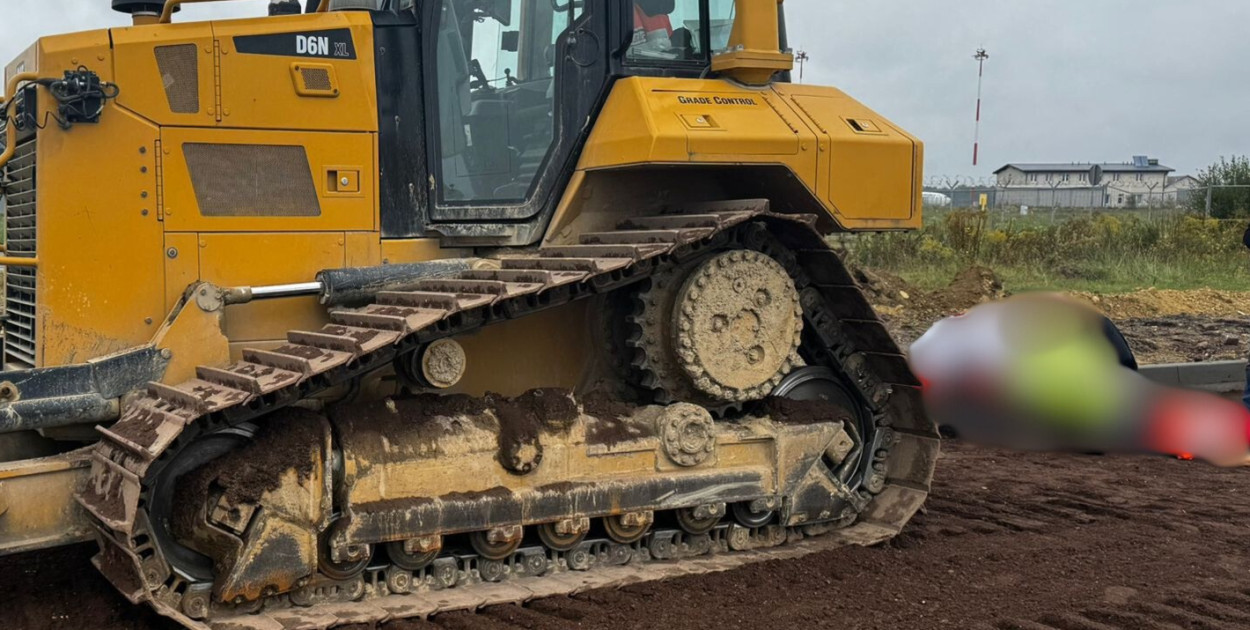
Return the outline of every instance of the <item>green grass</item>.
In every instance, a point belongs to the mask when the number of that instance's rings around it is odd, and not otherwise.
[[[1234,291],[1250,291],[1250,253],[1241,244],[1245,223],[1237,221],[1220,221],[1189,215],[1145,210],[1113,213],[1057,212],[1053,222],[1048,210],[1025,217],[970,211],[941,211],[927,215],[924,229],[914,233],[859,236],[844,240],[852,264],[895,273],[922,290],[944,288],[958,272],[974,264],[992,268],[1011,291],[1052,290],[1079,290],[1107,293],[1128,292],[1144,288],[1183,289],[1209,288]]]
[[[1107,269],[1104,276],[1094,279],[1083,277],[1066,277],[1049,270],[1024,267],[994,267],[995,273],[1013,293],[1036,291],[1085,291],[1104,294],[1127,293],[1148,288],[1187,290],[1203,288],[1231,291],[1250,291],[1250,262],[1240,261],[1230,265],[1199,265],[1165,264],[1148,262],[1135,266],[1118,266]],[[924,290],[938,290],[948,286],[957,273],[965,269],[967,265],[951,264],[936,265],[887,270],[901,277],[910,284]]]

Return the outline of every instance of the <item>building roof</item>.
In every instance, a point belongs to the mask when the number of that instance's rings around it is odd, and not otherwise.
[[[1170,173],[1176,171],[1173,168],[1158,164],[1140,166],[1130,163],[1034,163],[1009,163],[994,172],[995,176],[1012,167],[1026,173],[1087,173],[1095,166],[1100,166],[1104,173]]]
[[[1191,175],[1184,175],[1180,176],[1171,176],[1167,178],[1167,185],[1172,186],[1183,182],[1187,180],[1191,180],[1196,183],[1202,183],[1197,178]]]

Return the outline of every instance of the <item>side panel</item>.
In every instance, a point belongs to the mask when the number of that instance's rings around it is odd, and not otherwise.
[[[377,127],[377,107],[374,69],[373,25],[367,11],[343,11],[316,15],[214,22],[213,26],[221,51],[221,124],[233,127],[338,131],[375,131]],[[300,95],[300,87],[311,88]]]
[[[116,28],[112,31],[120,104],[163,126],[185,126],[348,131],[376,131],[377,117],[372,26],[368,13],[351,11],[299,16],[207,22]]]
[[[919,214],[923,189],[919,177],[920,169],[912,167],[923,148],[919,142],[890,122],[836,89],[786,85],[777,85],[775,89],[786,97],[806,123],[818,131],[821,144],[821,164],[817,187],[822,201],[835,207],[845,218],[868,225],[876,223],[889,227],[891,221],[908,220]]]
[[[217,112],[215,108],[215,60],[212,27],[209,22],[178,23],[161,27],[142,27],[120,28],[111,30],[116,71],[116,81],[120,89],[117,103],[161,125],[215,125]]]
[[[163,230],[156,211],[157,181],[155,175],[156,128],[121,108],[112,105],[105,110],[100,125],[79,124],[66,133],[54,126],[39,135],[39,159],[38,300],[37,334],[41,350],[40,365],[49,366],[77,363],[147,343],[166,314],[164,294]]]
[[[200,279],[223,286],[253,286],[306,282],[314,278],[318,271],[344,266],[346,241],[344,233],[287,233],[283,234],[205,234],[200,236]],[[315,297],[259,301],[248,304],[226,307],[224,330],[232,343],[283,340],[289,330],[318,330],[328,321],[325,309],[319,305]]]
[[[374,231],[376,202],[373,134],[363,133],[325,133],[174,128],[162,130],[164,196],[163,212],[167,230],[180,232],[303,231]],[[249,161],[249,166],[240,170],[235,168],[240,160]],[[349,186],[341,186],[345,176]]]
[[[577,170],[588,171],[655,165],[724,165],[728,167],[775,165],[788,169],[841,228],[849,230],[909,229],[919,227],[923,147],[916,139],[836,89],[777,84],[762,90],[744,88],[724,81],[633,77],[618,81],[593,130]],[[565,195],[566,204],[580,192],[572,188]]]

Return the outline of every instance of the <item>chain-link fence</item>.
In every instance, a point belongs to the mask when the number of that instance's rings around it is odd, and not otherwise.
[[[993,178],[960,178],[936,177],[925,181],[926,209],[943,207],[1012,210],[1024,213],[1055,209],[1098,210],[1113,211],[1147,209],[1200,209],[1202,199],[1209,196],[1206,187],[1193,187],[1147,188],[1143,190],[1129,190],[1110,184],[1095,186],[1073,186],[1061,181],[1052,186],[1001,185]]]

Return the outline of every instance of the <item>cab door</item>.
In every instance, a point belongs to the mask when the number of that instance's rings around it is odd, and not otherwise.
[[[586,124],[608,83],[604,37],[595,35],[602,32],[607,10],[604,3],[579,0],[437,0],[428,4],[433,14],[426,23],[426,98],[431,222],[526,222],[554,205],[570,174]]]

